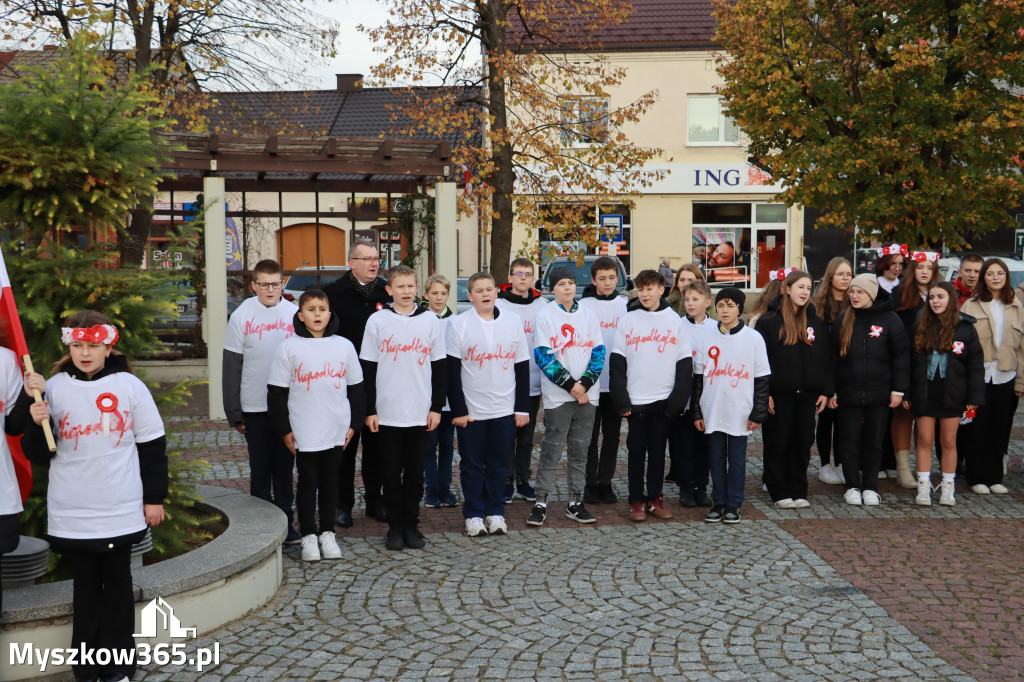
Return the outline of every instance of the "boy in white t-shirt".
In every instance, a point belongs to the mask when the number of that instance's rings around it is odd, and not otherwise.
[[[574,300],[576,289],[575,274],[571,268],[561,266],[553,268],[550,279],[555,300],[537,315],[535,361],[543,373],[542,384],[545,425],[537,476],[537,502],[526,521],[528,525],[541,526],[546,518],[548,497],[553,492],[555,472],[568,436],[567,461],[567,481],[569,500],[566,516],[580,523],[593,523],[596,518],[585,509],[582,499],[587,459],[587,455],[599,393],[599,382],[605,359],[605,348],[598,318],[594,313]]]
[[[433,508],[446,507],[455,507],[459,502],[451,489],[455,434],[450,407],[446,401],[441,413],[441,421],[437,428],[428,432],[424,473],[424,506]],[[450,295],[451,285],[448,279],[442,275],[436,274],[428,278],[424,286],[425,295],[421,305],[425,305],[438,317],[441,324],[442,341],[444,340],[448,324],[454,318],[454,314],[447,304]]]
[[[618,501],[612,487],[618,452],[622,419],[609,395],[609,363],[606,362],[600,378],[600,399],[597,406],[587,458],[584,503],[614,503]],[[606,350],[612,347],[620,319],[626,314],[627,300],[618,293],[618,260],[607,255],[596,259],[591,266],[592,282],[585,289],[578,304],[593,311],[598,317]]]
[[[740,523],[739,508],[744,498],[746,444],[749,433],[761,425],[768,416],[770,368],[763,336],[745,325],[739,317],[743,310],[745,295],[738,288],[728,287],[719,291],[715,299],[719,322],[714,329],[698,337],[699,344],[694,359],[693,396],[691,415],[698,430],[707,434],[714,506],[704,520],[710,523]]]
[[[344,449],[354,436],[365,412],[362,370],[354,346],[338,333],[340,322],[332,312],[326,294],[317,288],[303,292],[294,321],[295,336],[280,344],[268,377],[268,403],[275,432],[295,458],[298,474],[296,502],[302,545],[302,560],[317,561],[322,556],[328,559],[342,558],[334,532],[337,503],[337,479]],[[319,525],[314,517],[319,499]]]
[[[463,510],[468,536],[506,533],[503,492],[508,464],[508,450],[502,445],[512,441],[516,429],[529,422],[530,351],[520,318],[513,313],[496,309],[497,290],[492,276],[487,273],[476,273],[468,279],[468,293],[473,309],[456,316],[446,331],[448,379],[448,396],[458,436],[461,479],[464,499]]]
[[[662,495],[665,472],[665,453],[671,420],[680,417],[690,396],[693,357],[687,332],[682,321],[663,297],[665,287],[662,275],[653,270],[643,270],[635,279],[638,297],[627,306],[627,313],[620,322],[611,354],[610,395],[621,415],[628,418],[629,428],[627,439],[630,520],[642,522],[648,513],[659,519],[671,519],[671,513],[665,508]]]
[[[283,270],[275,260],[264,259],[254,266],[251,288],[255,295],[242,302],[229,318],[223,350],[223,401],[228,423],[246,437],[250,467],[250,494],[277,505],[288,517],[288,532],[286,544],[298,544],[302,539],[292,524],[294,458],[282,441],[274,435],[267,405],[267,378],[279,344],[294,335],[293,318],[298,309],[295,304],[283,299]]]
[[[680,505],[684,507],[712,507],[712,501],[707,492],[709,477],[708,445],[706,435],[696,430],[688,405],[687,412],[673,424],[673,431],[670,441],[670,447],[679,448],[678,480]],[[690,332],[691,346],[696,354],[700,336],[715,329],[717,322],[706,313],[713,302],[711,291],[707,283],[701,279],[686,284],[683,288],[685,314],[684,327]]]
[[[511,445],[504,497],[507,504],[514,499],[523,499],[531,503],[537,499],[535,490],[530,484],[533,441],[541,399],[541,371],[532,360],[529,364],[530,382],[529,422],[517,428]],[[510,263],[509,282],[499,286],[496,308],[513,313],[521,318],[531,355],[536,347],[536,317],[549,303],[533,286],[535,279],[534,263],[527,258],[517,258]]]
[[[399,264],[388,271],[387,291],[394,301],[368,318],[360,352],[367,388],[367,409],[366,424],[371,432],[378,433],[384,483],[383,492],[389,526],[385,545],[388,550],[422,549],[426,543],[418,528],[419,508],[424,489],[424,461],[428,431],[438,428],[445,401],[446,353],[439,319],[427,308],[416,304],[416,272],[407,266]]]

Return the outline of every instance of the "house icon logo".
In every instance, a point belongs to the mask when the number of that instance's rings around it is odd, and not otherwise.
[[[188,628],[182,627],[178,618],[174,616],[173,609],[162,597],[157,597],[144,607],[141,612],[141,633],[133,633],[133,637],[150,638],[158,636],[158,632],[165,631],[170,638],[179,638],[196,637],[197,628]]]

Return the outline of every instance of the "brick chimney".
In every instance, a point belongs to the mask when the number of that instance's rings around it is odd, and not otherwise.
[[[340,92],[351,92],[361,90],[363,86],[363,74],[336,74],[337,82],[337,90]]]

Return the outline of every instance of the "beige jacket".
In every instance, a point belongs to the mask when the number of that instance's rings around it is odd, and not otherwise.
[[[1014,391],[1024,391],[1024,307],[1016,296],[1014,301],[1005,307],[1005,314],[1003,338],[998,348],[996,347],[991,317],[990,304],[971,297],[960,311],[977,319],[975,327],[983,350],[985,362],[998,360],[997,368],[1002,371],[1015,371]]]

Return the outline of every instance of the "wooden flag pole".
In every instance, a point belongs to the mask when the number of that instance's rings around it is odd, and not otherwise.
[[[49,420],[45,420],[42,425],[48,448],[50,452],[56,452],[56,445]],[[24,366],[27,372],[34,372],[34,368],[30,356],[26,354],[22,357]],[[36,403],[42,402],[42,396],[38,389],[33,389],[33,396]]]

